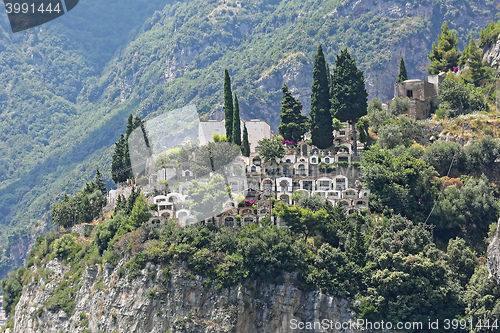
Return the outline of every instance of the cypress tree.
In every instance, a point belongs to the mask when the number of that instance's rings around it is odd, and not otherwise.
[[[150,144],[143,121],[138,115],[134,118],[131,113],[128,118],[125,137],[122,133],[119,140],[115,144],[115,151],[112,157],[112,180],[116,183],[124,182],[133,176],[132,171],[128,141],[129,137],[134,130],[140,127],[148,150],[144,156],[144,158],[148,158],[151,154]]]
[[[326,63],[326,70],[327,74],[328,86],[330,92],[330,90],[332,81],[331,83],[331,71],[328,63]]]
[[[126,157],[128,150],[127,142],[123,134],[121,134],[120,138],[115,144],[115,151],[112,157],[112,180],[116,183],[125,182],[128,178]]]
[[[246,126],[246,124],[244,124],[243,133],[243,143],[242,141],[243,149],[243,155],[248,157],[250,154],[250,147],[248,139],[248,132]]]
[[[323,51],[321,45],[319,45],[318,50],[315,56],[313,74],[313,79],[311,99],[311,109],[310,113],[311,121],[311,135],[312,143],[320,149],[324,149],[333,145],[333,131],[332,118],[330,112],[330,104],[329,95],[328,76]]]
[[[126,138],[130,137],[129,136],[133,131],[135,129],[134,124],[134,119],[132,114],[130,114],[128,118],[126,132]]]
[[[234,108],[233,123],[232,138],[232,142],[237,145],[241,146],[241,129],[240,124],[241,126],[239,110],[239,105],[236,93],[234,95]]]
[[[449,30],[447,22],[444,22],[441,28],[441,34],[438,35],[438,40],[437,47],[434,42],[432,45],[432,52],[427,56],[431,61],[431,63],[427,70],[430,74],[438,74],[441,72],[447,72],[454,69],[452,67],[458,67],[458,62],[460,57],[460,53],[456,48],[459,42],[456,34]]]
[[[404,60],[403,57],[401,57],[399,69],[399,73],[397,81],[397,83],[403,82],[407,80],[408,80],[407,73]]]
[[[286,140],[296,142],[302,139],[303,135],[307,132],[309,126],[309,122],[307,117],[301,114],[302,107],[302,103],[293,97],[286,84],[284,84],[282,88],[283,95],[283,99],[281,103],[281,112],[280,114],[281,122],[279,126],[279,134]]]
[[[102,194],[106,195],[107,191],[102,175],[99,169],[97,167],[96,171],[95,178],[94,182],[97,189],[100,190]]]
[[[333,86],[332,109],[332,115],[341,121],[347,121],[351,123],[353,135],[353,151],[355,156],[357,153],[357,143],[356,130],[355,126],[357,119],[367,114],[367,95],[365,85],[363,72],[357,68],[355,60],[350,55],[346,48],[337,56],[332,85]]]
[[[224,92],[224,99],[225,121],[226,137],[228,142],[232,142],[233,119],[233,104],[231,86],[230,78],[227,69],[225,69]]]
[[[486,72],[486,66],[483,60],[483,52],[476,44],[473,37],[471,36],[469,44],[464,50],[462,56],[459,61],[459,65],[462,66],[466,65],[468,68],[463,71],[461,76],[468,82],[476,85],[480,85],[481,79],[485,76]]]

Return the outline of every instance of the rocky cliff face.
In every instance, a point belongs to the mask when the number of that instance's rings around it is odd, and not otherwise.
[[[496,284],[500,283],[500,219],[499,224],[497,228],[497,232],[495,236],[489,245],[487,255],[487,259],[489,274],[489,279],[495,282]]]
[[[494,68],[498,67],[498,66],[500,62],[500,41],[496,41],[498,42],[492,44],[485,47],[483,51],[484,52],[483,56],[483,60],[486,61],[489,66]]]
[[[291,320],[314,322],[326,319],[335,322],[345,322],[356,319],[346,299],[331,297],[320,293],[301,290],[292,283],[294,277],[288,274],[280,286],[256,281],[218,291],[212,286],[208,286],[203,278],[187,273],[182,267],[172,270],[166,277],[156,265],[149,264],[141,271],[141,275],[130,282],[126,276],[120,278],[118,273],[123,261],[115,269],[107,264],[103,267],[93,266],[87,267],[79,283],[76,293],[74,311],[69,315],[62,311],[51,312],[42,308],[47,300],[53,295],[69,268],[58,260],[52,260],[44,269],[52,272],[47,278],[32,282],[25,286],[20,300],[16,307],[13,330],[7,332],[31,333],[40,332],[82,332],[87,329],[91,332],[232,332],[252,333],[273,332],[303,332],[307,330],[292,330],[290,324]],[[327,332],[319,329],[313,332]]]
[[[19,237],[16,235],[10,236],[9,243],[7,250],[4,254],[3,262],[0,265],[0,277],[3,278],[7,277],[9,271],[15,270],[17,267],[22,266],[27,258],[28,254],[32,249],[35,242],[37,236],[47,233],[54,226],[44,221],[40,221],[42,222],[34,227],[31,234],[25,236]]]

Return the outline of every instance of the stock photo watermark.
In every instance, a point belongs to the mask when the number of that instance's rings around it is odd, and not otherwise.
[[[4,0],[5,9],[12,29],[14,33],[26,30],[40,25],[55,19],[65,14],[74,8],[78,4],[79,0]]]

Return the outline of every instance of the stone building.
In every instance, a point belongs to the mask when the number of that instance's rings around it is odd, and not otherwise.
[[[444,79],[446,75],[445,73],[440,73],[442,74],[427,76],[425,80],[415,79],[407,80],[400,83],[396,83],[394,96],[403,97],[408,97],[410,100],[410,106],[407,114],[410,119],[417,120],[427,119],[430,115],[432,110],[438,107],[439,105],[438,91],[439,85]]]

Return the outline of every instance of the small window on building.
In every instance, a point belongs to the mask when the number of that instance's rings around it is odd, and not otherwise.
[[[407,92],[407,97],[409,98],[413,98],[413,90],[407,90],[406,94]]]

